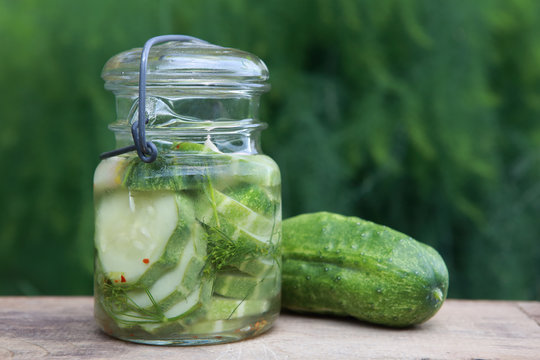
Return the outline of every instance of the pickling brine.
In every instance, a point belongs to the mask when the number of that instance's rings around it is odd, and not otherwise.
[[[231,342],[260,334],[269,329],[279,314],[281,295],[281,178],[276,162],[261,152],[260,135],[266,124],[258,120],[259,95],[268,90],[268,68],[256,56],[239,50],[217,46],[188,36],[167,35],[149,39],[142,49],[132,49],[116,55],[107,62],[102,73],[106,88],[115,93],[117,118],[109,127],[115,134],[117,149],[104,153],[94,175],[95,219],[95,317],[99,326],[111,336],[133,342],[162,345],[195,345]]]
[[[281,209],[279,169],[269,157],[259,154],[221,153],[210,141],[205,143],[181,142],[160,146],[161,156],[151,164],[144,163],[135,155],[122,155],[103,160],[96,169],[94,180],[96,233],[95,238],[95,313],[99,324],[108,334],[131,341],[158,344],[198,344],[232,341],[265,332],[279,314],[281,281],[280,265]]]

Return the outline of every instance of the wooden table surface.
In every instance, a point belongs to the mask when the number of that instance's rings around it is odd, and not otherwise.
[[[93,320],[92,297],[0,297],[0,359],[127,359],[131,360],[168,359],[325,359],[540,359],[540,302],[481,301],[447,300],[437,315],[426,323],[409,329],[390,329],[371,325],[352,319],[326,317],[304,316],[288,313],[282,314],[272,330],[258,337],[231,344],[190,347],[167,347],[132,344],[108,337],[99,331]]]

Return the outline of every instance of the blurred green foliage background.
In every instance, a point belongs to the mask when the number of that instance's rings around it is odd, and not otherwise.
[[[217,44],[246,50],[260,56],[270,68],[272,91],[263,96],[262,119],[270,124],[263,137],[263,147],[282,167],[284,216],[321,210],[360,216],[395,228],[435,247],[444,256],[451,274],[450,297],[508,299],[540,299],[540,2],[532,0],[377,0],[284,0],[262,1],[236,0],[104,0],[82,1],[60,0],[0,0],[0,205],[0,294],[92,294],[93,228],[92,179],[99,153],[114,148],[113,136],[106,127],[115,117],[113,95],[104,90],[100,72],[107,59],[124,50],[142,46],[149,37],[169,33],[189,34]]]

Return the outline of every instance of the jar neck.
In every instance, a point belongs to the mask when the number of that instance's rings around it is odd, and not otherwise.
[[[224,121],[233,122],[248,119],[257,123],[260,95],[252,92],[228,90],[216,91],[198,91],[194,89],[181,91],[177,89],[162,89],[158,92],[153,92],[149,87],[146,99],[146,112],[149,120],[148,127],[169,127],[177,125],[193,125]],[[117,120],[112,126],[121,125],[129,125],[138,119],[138,94],[131,91],[115,92]]]
[[[221,92],[217,91],[202,91],[198,93],[192,89],[187,93],[183,93],[175,89],[160,89],[159,94],[149,94],[146,99],[146,113],[149,121],[146,127],[146,136],[148,140],[154,142],[160,152],[174,149],[174,144],[181,142],[205,143],[222,152],[260,153],[260,133],[267,125],[258,121],[259,96],[249,93],[225,91]],[[118,148],[134,144],[131,135],[131,124],[138,120],[138,99],[137,94],[130,92],[116,92],[117,120],[108,127],[115,133]]]

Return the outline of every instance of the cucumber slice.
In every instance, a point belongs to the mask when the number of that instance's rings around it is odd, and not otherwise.
[[[148,288],[148,292],[144,289],[137,289],[129,291],[127,294],[134,303],[138,306],[150,310],[154,306],[154,302],[158,303],[161,309],[169,308],[174,303],[177,298],[189,295],[196,287],[201,280],[202,270],[205,264],[204,258],[206,254],[206,234],[199,223],[193,223],[191,229],[190,236],[181,252],[180,260],[176,266],[155,280],[155,282]]]
[[[125,175],[122,181],[122,185],[130,190],[145,191],[156,191],[165,190],[176,191],[200,188],[200,185],[203,180],[202,168],[181,166],[174,163],[173,159],[165,157],[161,157],[152,163],[145,163],[136,157],[132,159],[126,167]]]
[[[196,216],[198,220],[212,227],[223,227],[225,232],[233,238],[237,238],[242,235],[253,238],[263,243],[268,243],[274,227],[273,221],[265,216],[261,215],[239,202],[214,189],[207,189],[204,195],[200,196],[195,209]],[[219,218],[215,218],[217,214]]]
[[[233,264],[230,264],[240,271],[249,275],[257,277],[261,277],[262,275],[267,273],[272,267],[276,266],[276,261],[272,258],[270,259],[266,258],[261,259],[252,259]]]
[[[275,213],[279,204],[277,200],[273,198],[271,192],[266,188],[257,185],[249,184],[244,184],[228,189],[226,192],[231,198],[257,213],[269,217]]]
[[[216,296],[213,296],[205,317],[208,320],[222,320],[237,319],[239,318],[262,314],[270,309],[271,302],[266,300],[239,300]]]
[[[173,305],[167,310],[164,312],[164,316],[171,321],[184,317],[192,313],[196,310],[202,307],[205,301],[205,298],[209,298],[210,294],[208,290],[209,286],[204,284],[200,284],[198,289],[197,289],[190,294]]]
[[[113,314],[115,321],[117,325],[124,328],[137,326],[149,332],[154,333],[160,332],[160,330],[169,328],[170,326],[179,328],[183,328],[187,324],[195,322],[205,314],[205,305],[210,304],[213,282],[211,279],[206,279],[197,285],[194,291],[180,298],[165,311],[155,308],[144,309],[140,311],[131,310]]]
[[[184,142],[173,145],[172,150],[182,152],[188,156],[168,157],[161,157],[152,163],[148,164],[135,157],[131,159],[125,168],[125,175],[122,180],[122,185],[128,189],[144,191],[157,190],[175,190],[200,189],[205,180],[209,179],[217,184],[222,188],[240,183],[246,183],[266,187],[278,187],[281,183],[279,168],[272,159],[264,155],[227,154],[216,152],[215,147],[201,144]]]
[[[217,191],[215,193],[216,208],[218,213],[232,222],[240,228],[244,229],[248,232],[255,234],[268,234],[271,232],[273,224],[271,220],[254,211],[243,204]]]
[[[209,155],[205,162],[209,166],[213,166],[217,168],[224,165],[228,168],[223,172],[218,170],[211,178],[219,183],[222,178],[218,175],[222,173],[229,174],[234,174],[235,179],[243,182],[268,187],[277,186],[281,184],[281,178],[279,168],[275,162],[269,157],[265,155],[252,155],[233,153],[222,154],[209,139],[204,144],[190,143],[186,142],[177,144],[175,148],[182,151]]]
[[[125,169],[128,163],[127,157],[113,157],[102,160],[97,167],[94,174],[94,194],[98,195],[108,190],[116,189],[121,185]]]
[[[230,171],[238,177],[238,179],[244,182],[266,187],[273,187],[281,184],[281,177],[279,169],[276,163],[269,157],[265,155],[242,155],[236,154],[231,156],[231,164]]]
[[[151,163],[146,163],[142,161],[137,157],[133,158],[126,167],[125,175],[122,181],[123,186],[131,190],[150,191],[169,190],[176,191],[194,189],[200,188],[205,179],[208,169],[209,161],[205,158],[198,158],[193,155],[208,153],[213,153],[202,144],[183,142],[172,145],[174,150],[192,155],[190,157],[160,157]]]
[[[167,245],[171,242],[171,248],[176,248],[177,230],[184,230],[186,224],[179,220],[179,211],[177,197],[173,192],[156,192],[148,193],[119,190],[101,199],[96,211],[96,243],[97,253],[102,269],[111,280],[119,284],[134,284],[165,254]]]
[[[268,299],[274,297],[280,290],[279,278],[275,272],[268,273],[264,278],[258,278],[246,275],[239,272],[233,272],[231,273],[219,273],[217,274],[214,286],[214,293],[226,297],[238,299]]]
[[[221,192],[211,187],[211,182],[206,187],[206,191],[198,195],[194,201],[196,218],[202,223],[208,233],[209,249],[208,253],[210,262],[219,270],[229,266],[241,266],[253,275],[260,275],[266,268],[266,264],[260,264],[253,261],[265,257],[274,256],[273,252],[276,248],[272,234],[277,235],[273,220],[261,215],[237,201],[227,196]]]

